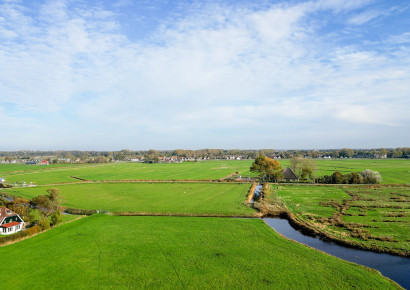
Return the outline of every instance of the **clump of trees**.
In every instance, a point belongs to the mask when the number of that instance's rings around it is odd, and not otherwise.
[[[38,223],[42,228],[43,230],[56,225],[62,221],[62,217],[60,207],[59,209],[61,195],[59,190],[55,188],[51,188],[47,190],[48,194],[44,195],[40,195],[32,199],[30,202],[31,207],[39,210],[40,214],[39,218]]]
[[[324,175],[323,177],[319,177],[315,179],[315,183],[332,184],[379,184],[382,182],[382,178],[379,172],[367,169],[359,173],[354,172],[344,175],[338,171],[336,171],[331,175]]]
[[[62,215],[60,205],[61,195],[59,190],[54,188],[47,189],[48,194],[44,195],[40,195],[30,200],[23,198],[16,198],[11,201],[8,201],[0,197],[0,206],[4,206],[15,212],[27,223],[32,227],[39,226],[43,230],[50,228],[50,226],[54,226],[62,222]]]
[[[313,180],[314,178],[313,173],[316,168],[316,163],[311,159],[305,158],[298,156],[293,156],[290,162],[290,168],[303,180]]]
[[[261,182],[276,182],[282,179],[283,175],[282,174],[282,170],[279,161],[271,159],[272,158],[267,157],[264,155],[260,155],[255,158],[255,160],[250,167],[250,171],[258,173],[260,178]]]
[[[145,163],[155,163],[159,162],[159,160],[160,152],[156,150],[150,149],[144,156]]]

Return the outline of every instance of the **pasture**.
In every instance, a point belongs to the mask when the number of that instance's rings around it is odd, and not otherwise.
[[[133,163],[128,163],[124,162],[101,164],[67,164],[43,166],[35,165],[11,164],[0,164],[0,177],[5,177],[7,182],[11,183],[25,181],[26,183],[35,182],[40,185],[59,183],[78,183],[83,179],[92,181],[133,180],[201,180],[218,179],[226,177],[239,172],[239,175],[246,177],[253,177],[258,176],[248,170],[254,160],[208,160],[210,161],[175,163],[168,164],[160,163],[155,164]],[[316,166],[314,172],[314,176],[331,175],[336,169],[343,174],[354,172],[358,172],[368,169],[379,171],[383,178],[383,184],[406,183],[410,183],[410,161],[405,159],[315,159]],[[280,160],[282,168],[287,168],[290,164],[290,159]],[[73,178],[77,177],[81,179]]]
[[[348,289],[355,288],[378,289],[398,289],[397,285],[379,275],[376,271],[332,257],[297,243],[284,239],[258,219],[195,218],[167,217],[125,217],[101,215],[94,215],[58,227],[27,240],[0,248],[0,255],[3,261],[14,261],[7,263],[7,271],[1,271],[0,276],[3,289],[49,289],[62,285],[69,289],[99,289],[103,288],[152,289],[218,289],[222,288],[237,289],[280,289],[284,288],[303,289],[309,288],[326,289]]]
[[[248,170],[253,160],[237,161],[226,161],[212,160],[210,161],[175,163],[170,164],[160,163],[153,164],[137,163],[112,163],[62,168],[59,167],[46,170],[37,165],[38,170],[31,170],[28,172],[20,172],[4,173],[0,172],[0,176],[4,176],[8,182],[20,182],[24,180],[26,183],[35,181],[39,184],[66,183],[79,182],[82,180],[74,178],[75,177],[92,181],[115,180],[199,180],[218,179],[226,177],[237,172],[253,176]]]
[[[343,174],[347,174],[353,172],[360,172],[366,169],[369,169],[377,171],[382,175],[383,180],[382,184],[397,184],[410,183],[410,160],[404,159],[312,159],[316,166],[314,168],[314,176],[317,177],[325,175],[330,175],[337,170]],[[290,159],[284,159],[279,161],[282,168],[290,167]]]
[[[228,215],[253,216],[257,211],[243,205],[251,184],[225,184],[203,183],[91,183],[89,184],[76,184],[52,186],[59,189],[63,198],[63,206],[73,208],[112,211],[125,211],[139,213],[162,213],[202,215]],[[6,193],[30,199],[36,196],[44,194],[49,187],[38,186],[30,188],[13,188],[4,190]]]
[[[410,230],[410,186],[373,186],[272,186],[274,194],[279,198],[296,217],[310,224],[312,228],[329,233],[344,240],[349,240],[363,245],[370,248],[392,249],[398,252],[410,254],[409,234]]]

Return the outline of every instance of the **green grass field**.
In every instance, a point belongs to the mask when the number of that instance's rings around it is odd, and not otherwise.
[[[155,164],[133,163],[113,163],[62,168],[56,167],[44,168],[45,166],[36,166],[37,170],[34,169],[27,172],[0,172],[0,176],[6,177],[7,182],[11,183],[16,181],[35,182],[39,184],[43,184],[75,182],[81,181],[71,177],[73,176],[88,180],[95,180],[97,181],[108,180],[199,180],[218,179],[223,178],[233,173],[238,172],[254,176],[249,172],[249,168],[252,162],[251,160],[239,161],[213,161],[195,162],[191,162],[168,164],[161,163]]]
[[[3,174],[16,173],[20,173],[46,170],[55,169],[59,169],[66,168],[64,169],[72,168],[88,166],[90,166],[90,164],[61,164],[39,165],[27,165],[23,163],[23,164],[17,163],[19,164],[0,164],[0,175],[3,176]]]
[[[397,286],[374,271],[352,263],[346,262],[291,241],[285,240],[258,219],[195,218],[171,217],[126,217],[95,215],[56,228],[27,240],[0,248],[0,255],[3,261],[7,261],[7,270],[0,272],[2,289],[48,289],[53,288],[80,289],[99,289],[104,288],[127,289],[222,289],[305,289],[309,288],[322,289],[349,289],[353,288],[374,289],[397,289]]]
[[[80,184],[52,186],[58,188],[64,198],[63,206],[72,208],[89,209],[98,209],[108,211],[126,211],[142,213],[166,213],[232,215],[242,215],[251,216],[257,212],[250,208],[246,207],[243,203],[246,199],[250,186],[249,184],[224,184],[202,183],[97,183],[93,184]],[[50,187],[38,187],[28,188],[14,188],[3,190],[7,193],[31,199],[38,195],[46,194],[46,190]]]
[[[314,172],[315,177],[326,175],[331,175],[335,170],[339,171],[343,174],[347,174],[353,172],[360,172],[366,169],[369,169],[377,171],[382,175],[383,180],[382,184],[410,183],[410,160],[404,159],[313,159],[313,161],[316,165]],[[282,168],[290,166],[290,159],[285,159],[280,161]]]
[[[312,227],[343,239],[361,243],[370,247],[377,247],[410,253],[409,233],[410,229],[410,186],[396,186],[271,186],[278,197],[286,204],[287,208],[299,218],[309,223]]]
[[[226,177],[237,172],[243,176],[248,176],[253,177],[257,175],[250,172],[249,168],[253,161],[251,160],[232,160],[228,161],[224,160],[209,160],[211,161],[193,162],[188,162],[172,164],[115,163],[101,164],[67,164],[43,166],[36,165],[12,164],[0,164],[0,177],[5,177],[9,183],[25,181],[26,183],[33,182],[40,184],[64,183],[79,182],[81,181],[71,177],[73,176],[88,180],[95,180],[97,181],[108,180],[197,180],[218,179]],[[335,159],[331,160],[313,160],[316,164],[315,176],[321,176],[325,174],[331,175],[336,169],[344,174],[352,172],[358,172],[368,169],[379,171],[382,175],[384,184],[401,183],[410,183],[410,161],[403,159]],[[281,160],[282,169],[288,167],[291,160]]]

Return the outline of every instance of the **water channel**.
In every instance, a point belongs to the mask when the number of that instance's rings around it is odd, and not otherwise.
[[[311,247],[345,260],[366,266],[378,270],[385,276],[393,280],[406,289],[410,289],[410,259],[405,257],[396,256],[392,255],[351,248],[336,244],[332,242],[323,240],[317,237],[313,237],[305,235],[292,227],[288,221],[288,220],[280,218],[264,218],[265,223],[277,232],[288,238]],[[260,196],[262,185],[256,185],[254,196]]]
[[[331,242],[322,240],[318,238],[307,236],[296,230],[292,227],[286,219],[276,218],[264,218],[265,223],[273,229],[287,238],[291,239],[322,251],[345,260],[366,266],[380,271],[383,275],[393,280],[406,289],[410,289],[410,260],[409,258],[380,253],[345,247]]]

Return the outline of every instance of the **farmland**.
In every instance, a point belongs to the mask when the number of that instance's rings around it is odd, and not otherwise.
[[[45,170],[44,167],[35,166],[43,170],[32,170],[28,172],[24,172],[0,173],[5,176],[8,182],[22,181],[31,182],[35,181],[39,184],[78,182],[81,180],[72,177],[78,177],[82,179],[99,181],[106,180],[196,180],[219,179],[227,176],[236,172],[243,173],[250,176],[249,168],[252,161],[244,160],[246,161],[215,161],[191,162],[167,164],[159,163],[155,164],[133,163],[113,163],[94,165],[85,165],[83,166],[62,168],[58,167]]]
[[[197,180],[220,179],[239,172],[239,175],[252,177],[257,176],[249,171],[252,160],[212,160],[208,161],[176,163],[170,164],[158,163],[160,164],[128,163],[86,164],[67,164],[43,166],[33,165],[29,166],[20,164],[0,164],[0,176],[5,178],[9,183],[25,181],[26,183],[35,182],[40,185],[58,183],[66,183],[81,182],[81,179],[93,181],[114,180]],[[403,159],[333,159],[331,160],[323,159],[314,160],[316,164],[316,168],[314,172],[315,176],[329,175],[336,170],[344,174],[352,172],[358,172],[368,169],[379,171],[383,178],[383,184],[406,183],[410,183],[410,161]],[[290,160],[280,160],[282,168],[290,166]],[[78,177],[78,179],[72,177]]]
[[[71,208],[90,209],[96,209],[108,211],[125,211],[139,213],[162,213],[208,215],[232,215],[253,216],[257,211],[242,205],[250,188],[250,184],[224,184],[202,183],[96,183],[94,184],[80,184],[53,186],[54,188],[58,188],[64,198],[63,206]],[[38,195],[45,194],[48,187],[39,186],[31,188],[14,188],[3,190],[12,195],[28,198],[32,198]]]
[[[265,289],[278,288],[332,288],[345,289],[356,288],[381,289],[396,289],[397,286],[370,269],[346,262],[282,238],[264,224],[261,220],[248,219],[192,218],[168,217],[125,217],[97,215],[69,223],[19,243],[0,248],[0,255],[4,261],[14,261],[7,264],[8,271],[1,271],[2,287],[9,289],[20,289],[24,288],[37,289],[54,288],[58,285],[64,285],[64,288],[84,289],[119,288],[228,288],[232,289],[251,288]]]
[[[171,164],[116,163],[100,164],[68,164],[44,166],[0,165],[0,173],[11,185],[15,181],[36,182],[39,186],[4,188],[0,190],[9,195],[31,198],[43,194],[51,187],[59,189],[63,197],[62,206],[77,209],[106,211],[119,215],[170,215],[190,217],[147,217],[96,215],[54,228],[35,237],[0,249],[1,258],[14,260],[10,270],[23,269],[4,287],[18,288],[22,285],[32,288],[45,288],[51,285],[64,285],[75,288],[100,288],[104,286],[123,288],[251,288],[328,288],[335,284],[340,288],[395,288],[393,284],[371,270],[336,259],[282,238],[258,219],[199,218],[199,216],[242,217],[257,217],[260,213],[244,204],[251,184],[212,182],[205,181],[237,175],[255,177],[249,170],[252,160],[214,160]],[[409,252],[408,236],[409,228],[409,189],[408,185],[380,186],[337,186],[286,184],[272,185],[271,196],[265,196],[267,202],[281,202],[298,220],[327,235],[370,249],[405,254]],[[408,160],[371,160],[341,159],[337,160],[316,160],[316,175],[331,174],[335,169],[343,173],[356,172],[369,168],[381,172],[384,183],[409,183]],[[282,169],[290,165],[289,160],[281,160]],[[64,216],[66,222],[76,216]],[[18,260],[17,254],[28,258]]]
[[[312,228],[330,235],[339,239],[346,240],[360,245],[365,248],[384,251],[392,251],[409,255],[410,251],[408,236],[410,229],[410,187],[397,185],[398,186],[278,186],[272,185],[272,194],[277,196],[294,215],[300,220],[307,223]]]

